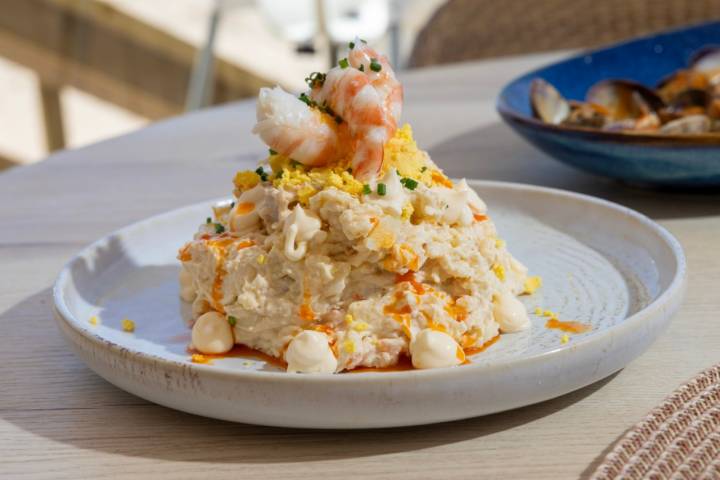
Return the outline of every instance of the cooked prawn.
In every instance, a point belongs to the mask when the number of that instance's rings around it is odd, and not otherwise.
[[[394,121],[396,126],[401,116],[403,97],[403,89],[401,84],[397,79],[393,70],[386,56],[380,54],[361,40],[356,38],[352,45],[348,55],[349,64],[356,69],[361,69],[368,77],[372,85],[378,92],[383,101],[383,107],[388,117]]]
[[[382,166],[384,145],[390,139],[397,129],[397,122],[387,114],[384,108],[384,102],[378,91],[371,83],[371,78],[358,69],[335,67],[326,74],[323,83],[312,88],[310,96],[317,104],[329,106],[335,114],[340,116],[347,125],[352,142],[351,167],[356,178],[367,179],[375,176]]]
[[[259,136],[273,150],[308,166],[320,166],[340,157],[342,153],[336,122],[326,114],[311,108],[296,97],[279,87],[272,88],[261,88],[257,104],[257,122],[252,131]]]
[[[380,171],[383,162],[384,146],[396,131],[402,105],[402,89],[385,57],[359,41],[349,54],[349,63],[355,68],[334,67],[325,75],[318,74],[317,81],[312,81],[308,101],[303,102],[278,87],[274,89],[261,89],[257,107],[257,123],[253,129],[271,149],[306,165],[319,166],[344,157],[351,150],[351,166],[355,177],[365,180],[372,178]]]

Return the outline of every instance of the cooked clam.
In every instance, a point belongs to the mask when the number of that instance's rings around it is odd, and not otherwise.
[[[673,103],[678,96],[684,95],[689,91],[705,91],[709,86],[708,78],[704,73],[690,69],[688,70],[680,70],[663,79],[657,86],[657,92],[660,97],[665,103],[669,104]]]
[[[697,134],[706,133],[711,130],[711,121],[708,116],[700,114],[701,115],[688,115],[669,122],[664,125],[660,128],[660,133],[677,135],[678,134]]]
[[[660,81],[654,90],[634,81],[622,79],[610,79],[598,82],[588,90],[585,102],[564,99],[557,89],[542,79],[533,80],[531,91],[531,104],[535,116],[553,125],[593,128],[616,132],[654,132],[671,135],[688,135],[720,132],[720,46],[702,48],[692,56],[687,68],[677,70]]]
[[[608,122],[608,110],[601,106],[591,103],[586,103],[574,101],[570,101],[570,113],[563,123],[569,125],[585,127],[602,128]]]
[[[691,58],[690,63],[691,68],[696,72],[699,72],[705,75],[710,83],[716,83],[720,82],[720,47],[714,46],[707,46],[695,52]]]
[[[605,107],[613,120],[638,119],[662,109],[664,104],[660,97],[651,90],[638,83],[626,80],[606,80],[595,84],[587,93],[586,101]]]
[[[567,118],[570,113],[570,107],[568,102],[551,84],[542,79],[538,78],[533,80],[531,87],[531,105],[534,115],[547,123],[557,125],[563,122]]]

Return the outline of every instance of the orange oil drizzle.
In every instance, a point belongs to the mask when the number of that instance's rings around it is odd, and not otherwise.
[[[485,221],[489,218],[485,215],[478,214],[474,214],[473,217],[476,222],[480,222]]]
[[[252,212],[255,208],[255,204],[251,202],[241,202],[236,205],[235,209],[237,214],[242,215],[248,214],[248,213]]]
[[[312,308],[311,303],[311,295],[309,291],[305,291],[303,295],[303,302],[299,308],[299,315],[301,319],[307,322],[311,322],[315,320],[315,313]]]
[[[243,345],[237,344],[230,351],[222,354],[207,354],[201,353],[194,349],[188,348],[187,350],[192,356],[193,363],[211,364],[213,360],[227,358],[240,357],[263,361],[267,363],[284,369],[287,368],[287,363],[281,359],[269,355],[262,352]],[[196,361],[197,357],[202,357],[203,361]]]
[[[457,321],[464,321],[467,316],[467,310],[463,307],[456,304],[454,299],[452,297],[444,307],[444,310],[453,318]]]
[[[376,373],[414,370],[411,359],[405,355],[401,355],[397,364],[385,367],[360,367],[343,373]],[[463,361],[462,365],[467,365],[471,363],[471,360],[467,357],[481,352],[487,349],[499,340],[500,335],[497,335],[479,347],[466,348],[464,349],[458,348],[457,357]]]
[[[413,370],[414,368],[410,359],[410,358],[405,355],[401,355],[399,359],[397,364],[384,367],[360,367],[350,370],[346,371],[346,373],[361,373],[368,372],[375,373]]]
[[[395,279],[395,283],[409,282],[413,288],[415,293],[421,295],[425,293],[425,289],[422,283],[418,282],[415,278],[415,272],[409,271],[404,274],[400,274],[396,275]]]
[[[545,325],[546,328],[554,329],[558,329],[565,332],[578,334],[586,332],[592,329],[591,325],[585,324],[579,322],[573,321],[562,321],[556,318],[550,318]]]
[[[464,351],[467,356],[474,355],[483,352],[495,343],[501,338],[499,334],[494,337],[478,347],[465,348]],[[467,364],[471,361],[467,360]]]
[[[177,259],[183,262],[189,261],[193,258],[192,257],[189,251],[190,243],[186,243],[180,250],[179,248]]]
[[[222,236],[208,240],[208,246],[216,251],[216,260],[215,275],[212,288],[211,295],[213,303],[212,307],[220,313],[224,314],[225,310],[222,304],[224,279],[227,273],[224,267],[225,259],[227,255],[227,247],[234,244],[236,249],[239,250],[252,246],[256,243],[251,240],[243,240],[238,243],[235,237],[220,235]]]
[[[453,184],[448,178],[438,171],[433,171],[431,175],[432,180],[448,188],[452,188]]]

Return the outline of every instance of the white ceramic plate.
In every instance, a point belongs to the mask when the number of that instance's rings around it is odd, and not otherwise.
[[[487,202],[492,216],[512,253],[545,281],[542,290],[522,299],[531,313],[537,307],[558,312],[561,318],[592,324],[592,330],[561,344],[562,332],[545,328],[546,318],[532,315],[532,330],[504,336],[489,349],[473,357],[470,365],[433,370],[329,375],[288,374],[258,360],[238,358],[216,359],[212,365],[191,364],[186,349],[190,334],[186,325],[187,307],[178,298],[176,252],[207,216],[212,202],[187,207],[136,223],[90,245],[69,262],[56,281],[54,296],[59,327],[78,355],[99,375],[121,388],[156,403],[184,411],[227,420],[275,426],[322,428],[363,428],[417,425],[479,416],[543,401],[575,390],[614,373],[645,350],[661,332],[682,301],[686,266],[681,246],[665,229],[632,210],[595,198],[558,190],[515,184],[476,181],[470,183]],[[135,333],[122,332],[121,319],[128,317],[136,323]],[[96,314],[102,324],[93,327],[88,320]]]

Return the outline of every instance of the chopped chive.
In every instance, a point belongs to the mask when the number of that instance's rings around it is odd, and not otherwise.
[[[387,195],[386,194],[386,185],[383,183],[378,183],[377,186],[377,194],[381,196]]]
[[[420,173],[424,173],[427,169],[428,168],[427,166],[423,166],[420,171],[422,172]]]
[[[225,231],[225,227],[221,224],[219,223],[215,223],[215,231],[217,234],[221,234]]]
[[[348,167],[346,170],[346,172],[352,174],[352,167]]]
[[[268,175],[265,173],[263,173],[260,177],[261,181],[264,182],[268,180]]]
[[[232,316],[228,316],[227,318],[230,325],[234,327],[236,325],[237,321],[236,317]]]
[[[304,92],[300,94],[299,99],[301,101],[305,103],[309,106],[313,106],[314,103]]]
[[[277,172],[275,176],[276,179],[281,178],[282,178],[284,172],[285,171],[281,170]]]
[[[348,49],[353,49],[355,47],[355,43],[353,42],[349,42],[348,47],[350,48]]]
[[[371,61],[370,65],[370,69],[375,72],[380,72],[382,68],[381,64],[374,58],[372,58]]]
[[[207,217],[206,220],[206,224],[208,224],[212,223],[211,217]]]
[[[368,195],[372,193],[371,187],[367,184],[364,184],[363,187],[363,194],[364,194]]]
[[[310,88],[321,87],[324,83],[326,76],[327,75],[320,72],[312,72],[309,76],[305,78],[305,82],[307,83]]]
[[[344,69],[348,67],[349,65],[348,59],[346,58],[344,58],[339,61],[339,65],[341,69]]]
[[[234,200],[232,203],[231,201],[230,207],[231,209],[234,208],[235,204]]]
[[[271,148],[269,150],[269,154],[272,155],[277,155],[277,151],[276,151]]]
[[[255,171],[256,174],[261,175],[264,173],[264,170],[262,166],[259,166]]]
[[[290,165],[295,168],[299,168],[302,164],[300,162],[291,159],[290,161]]]
[[[363,44],[367,44],[367,41],[363,39],[360,39],[360,40]]]
[[[360,71],[363,72],[364,72],[364,66],[362,63],[359,68]]]
[[[406,188],[410,190],[414,190],[418,185],[417,181],[411,178],[403,178],[401,181]]]

